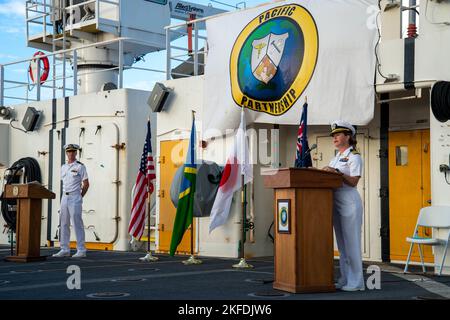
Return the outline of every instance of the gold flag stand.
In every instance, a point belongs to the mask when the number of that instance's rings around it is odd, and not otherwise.
[[[186,260],[185,260],[181,262],[185,265],[198,265],[203,263],[202,260],[195,258],[194,251],[194,232],[193,228],[194,218],[193,221],[191,225],[191,253],[190,257]]]

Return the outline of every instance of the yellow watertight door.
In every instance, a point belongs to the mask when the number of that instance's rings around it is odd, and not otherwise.
[[[389,219],[390,227],[390,256],[392,261],[406,261],[410,245],[405,238],[412,236],[417,220],[420,208],[431,205],[430,160],[430,134],[429,130],[417,130],[413,131],[389,132],[389,195],[390,215]],[[424,260],[431,263],[434,261],[432,251],[430,246],[423,246]],[[412,261],[420,261],[420,258],[417,246],[415,246],[411,258]],[[419,236],[431,236],[431,229],[426,229],[419,232]]]
[[[170,248],[170,244],[176,212],[176,209],[173,204],[170,197],[170,190],[173,179],[178,168],[184,164],[186,158],[189,140],[177,140],[173,141],[162,141],[160,144],[160,156],[159,160],[160,170],[160,190],[158,195],[160,199],[159,222],[159,252],[168,252]],[[184,253],[189,254],[191,251],[191,228],[185,232],[185,233],[181,243],[178,247],[177,253]],[[195,226],[194,228],[194,240],[195,238]]]

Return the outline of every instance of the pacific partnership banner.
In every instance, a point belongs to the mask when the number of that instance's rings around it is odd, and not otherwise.
[[[365,125],[373,118],[374,108],[375,47],[378,37],[375,21],[378,8],[375,0],[299,0],[293,1],[283,1],[209,19],[207,23],[208,45],[209,50],[205,73],[205,91],[203,117],[204,129],[216,129],[223,130],[237,127],[239,123],[239,114],[241,106],[251,111],[248,115],[250,122],[298,125],[306,95],[309,103],[308,124],[328,124],[337,119],[344,119],[356,125]]]

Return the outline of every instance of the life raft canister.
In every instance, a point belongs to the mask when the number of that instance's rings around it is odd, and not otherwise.
[[[32,57],[36,57],[30,61],[29,70],[28,68],[29,75],[33,83],[37,83],[36,79],[37,73],[37,67],[41,68],[40,73],[40,84],[44,84],[47,79],[49,74],[50,67],[49,60],[42,51],[37,51]],[[37,59],[36,58],[37,56],[44,56]],[[38,64],[38,60],[39,62],[39,67]]]

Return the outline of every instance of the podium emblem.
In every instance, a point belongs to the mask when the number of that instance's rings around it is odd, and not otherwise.
[[[277,211],[278,229],[278,233],[290,233],[290,200],[288,199],[279,199],[277,202]]]
[[[13,196],[17,197],[19,194],[19,187],[15,186],[14,186],[12,191],[13,195]]]

